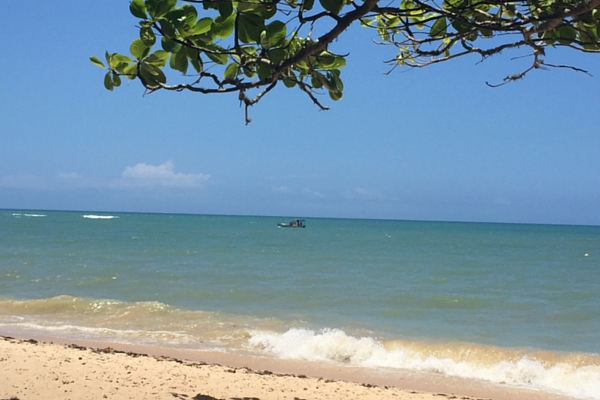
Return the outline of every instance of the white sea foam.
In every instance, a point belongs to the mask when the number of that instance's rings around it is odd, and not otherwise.
[[[79,325],[65,324],[54,324],[40,321],[34,322],[15,322],[8,324],[4,324],[0,321],[0,327],[4,327],[8,329],[15,330],[42,332],[50,333],[54,335],[78,339],[106,341],[107,340],[127,344],[147,344],[177,347],[186,347],[186,345],[194,345],[197,341],[196,337],[183,333],[161,330],[152,331],[128,329],[115,329],[104,327],[88,327]]]
[[[433,355],[407,347],[397,347],[388,349],[379,341],[370,337],[353,337],[340,330],[325,330],[317,332],[304,329],[291,329],[283,334],[260,332],[253,332],[249,342],[250,346],[284,359],[302,359],[312,361],[342,363],[350,365],[374,368],[380,367],[404,369],[426,372],[438,373],[450,376],[484,380],[495,383],[500,383],[589,399],[600,399],[600,366],[596,356],[591,363],[580,363],[567,361],[552,363],[542,361],[521,354],[517,359],[496,360],[492,362],[482,362],[476,358],[471,360]]]
[[[20,213],[13,213],[12,215],[18,218],[23,217],[46,217],[47,215],[42,214],[38,214],[24,213],[26,214]]]
[[[89,215],[83,215],[83,218],[92,219],[114,219],[119,218],[118,216],[106,215],[95,215],[91,214]]]

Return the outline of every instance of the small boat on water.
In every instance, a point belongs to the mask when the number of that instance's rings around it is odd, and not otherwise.
[[[289,222],[290,223],[282,222],[277,224],[278,227],[283,228],[304,228],[306,227],[305,222],[305,220],[296,219]]]

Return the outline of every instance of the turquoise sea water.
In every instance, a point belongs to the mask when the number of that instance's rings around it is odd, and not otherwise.
[[[36,331],[67,338],[103,340],[199,350],[216,350],[278,358],[290,358],[378,368],[424,371],[512,384],[582,398],[600,399],[600,227],[324,219],[307,219],[307,229],[277,228],[278,218],[147,214],[0,210],[0,334]]]

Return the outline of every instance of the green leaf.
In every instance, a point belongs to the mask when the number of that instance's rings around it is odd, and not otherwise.
[[[385,41],[389,41],[390,37],[389,33],[387,29],[379,28],[377,30],[379,36]]]
[[[286,59],[287,50],[280,48],[275,48],[277,49],[272,49],[267,51],[267,55],[273,64],[279,64],[284,60]]]
[[[195,7],[188,4],[184,4],[180,7],[183,11],[185,16],[185,20],[184,20],[187,25],[191,27],[195,24],[198,18],[198,12],[196,8]]]
[[[398,17],[392,16],[394,17],[389,17],[385,19],[385,21],[384,25],[389,28],[396,27],[403,21]]]
[[[140,60],[145,57],[148,53],[150,49],[150,48],[143,43],[141,39],[136,39],[131,43],[130,47],[130,51],[133,56],[137,59]]]
[[[157,50],[149,56],[148,57],[144,59],[144,62],[152,65],[158,67],[164,67],[169,56],[169,53],[163,50]]]
[[[244,43],[255,43],[259,42],[261,32],[265,30],[264,21],[261,17],[255,14],[248,13],[246,14],[239,14],[238,19],[238,31],[237,31],[239,40]]]
[[[325,81],[325,77],[320,73],[314,70],[311,74],[311,84],[315,89],[319,89],[322,88]]]
[[[436,20],[436,21],[431,28],[430,32],[430,36],[435,39],[437,39],[441,38],[445,36],[447,32],[447,21],[445,17],[440,17],[440,18]]]
[[[363,18],[359,21],[361,22],[361,27],[367,27],[372,26],[374,25],[376,21],[373,19],[367,18]]]
[[[337,70],[332,70],[328,72],[328,79],[332,86],[338,88],[341,92],[344,88],[344,87],[343,83],[340,78],[341,73],[340,71],[336,69]]]
[[[210,18],[206,17],[201,19],[194,25],[193,29],[193,33],[196,35],[202,34],[210,31],[213,20]]]
[[[344,0],[319,0],[320,3],[324,9],[332,13],[338,15],[341,10],[344,4]]]
[[[219,8],[219,1],[208,1],[206,0],[202,2],[204,10],[215,9],[213,10],[218,10]]]
[[[342,92],[339,90],[330,90],[329,93],[330,98],[335,101],[337,101],[341,99],[342,97]]]
[[[168,52],[172,53],[176,53],[180,50],[182,46],[181,44],[174,41],[166,38],[167,37],[163,37],[161,40],[162,49]]]
[[[454,12],[459,11],[468,7],[469,6],[465,4],[465,0],[445,0],[443,3],[443,8]],[[408,0],[407,5],[405,9],[414,9],[417,7],[416,6],[412,1]]]
[[[164,34],[163,38],[167,37],[165,38],[171,39],[175,38],[176,32],[174,25],[168,20],[164,19],[160,19],[162,20],[159,20],[159,25],[160,23],[162,33]]]
[[[121,80],[118,74],[114,72],[112,74],[112,80],[115,88],[121,85]]]
[[[120,73],[123,73],[124,69],[128,67],[129,63],[123,62],[119,62],[111,69],[114,71],[116,71]]]
[[[221,16],[217,17],[214,21],[211,27],[211,32],[213,36],[217,38],[224,39],[230,36],[233,32],[235,25],[236,14],[232,13],[231,15],[225,18]]]
[[[561,39],[568,41],[571,41],[577,38],[578,31],[572,27],[570,26],[564,26],[557,29],[557,36],[560,40]]]
[[[334,69],[338,69],[343,67],[346,65],[346,61],[344,57],[338,56],[328,52],[322,52],[317,58],[318,68],[326,70]]]
[[[254,70],[248,67],[244,67],[243,70],[244,75],[245,75],[250,78],[253,78],[256,74]]]
[[[301,78],[309,73],[311,69],[306,62],[307,61],[299,61],[292,67],[299,72],[300,72],[300,76]]]
[[[229,59],[229,58],[227,54],[218,54],[206,52],[204,54],[211,60],[216,63],[220,65],[225,65]]]
[[[187,71],[188,65],[188,61],[185,49],[183,49],[171,55],[170,63],[170,67],[174,70],[180,71],[181,73],[185,75]]]
[[[133,0],[130,4],[130,11],[132,15],[136,17],[142,19],[147,19],[146,8],[143,0]]]
[[[140,38],[143,44],[147,46],[147,47],[151,47],[155,44],[156,40],[155,34],[154,33],[151,27],[147,26],[142,26],[140,29]]]
[[[270,45],[269,47],[276,47],[280,45],[285,41],[287,30],[285,23],[280,21],[276,20],[267,25],[266,30],[267,39]]]
[[[308,11],[312,9],[314,5],[314,1],[316,0],[303,0],[302,5],[302,10],[304,10]]]
[[[152,18],[157,19],[164,15],[176,6],[177,0],[146,0],[146,9]]]
[[[224,79],[227,80],[233,80],[237,75],[239,64],[235,62],[229,64],[225,70],[224,73]]]
[[[111,59],[112,55],[106,51],[105,52],[105,59],[109,68],[112,67],[112,61]]]
[[[251,12],[257,9],[260,5],[258,2],[250,0],[245,0],[247,1],[239,1],[237,5],[237,9],[240,13]]]
[[[113,62],[122,63],[126,63],[128,64],[134,62],[134,60],[124,55],[115,53],[115,54],[112,55],[112,60]]]
[[[475,30],[473,31],[467,35],[466,34],[466,39],[471,41],[475,41],[478,37],[478,32],[479,31]]]
[[[137,69],[138,63],[133,63],[135,64],[131,64],[122,70],[122,75],[131,80],[137,77],[138,70]]]
[[[263,3],[262,5],[255,10],[255,13],[261,17],[264,21],[268,20],[274,16],[277,12],[277,6],[266,3],[267,4]]]
[[[259,64],[257,68],[257,72],[260,80],[264,80],[269,78],[272,76],[273,72],[272,68],[268,65],[264,64]]]
[[[287,79],[283,79],[283,81],[284,85],[288,88],[292,88],[296,86],[296,82],[293,80]]]
[[[466,30],[470,29],[470,26],[469,25],[458,20],[454,20],[451,25],[457,32],[457,33],[461,34],[465,32]]]
[[[246,54],[253,57],[257,55],[258,53],[257,48],[252,46],[252,45],[241,46],[242,51]]]
[[[418,11],[420,12],[413,13],[410,19],[415,25],[418,29],[423,29],[424,25],[423,20],[424,22],[426,18],[426,14],[424,12]]]
[[[183,6],[187,6],[193,8],[185,3],[181,8],[176,8],[170,11],[162,17],[157,20],[160,21],[168,21],[172,25],[175,30],[185,24],[186,16],[186,12]]]
[[[480,29],[480,32],[482,36],[486,38],[490,38],[493,37],[494,33],[492,30],[484,29]]]
[[[113,91],[114,85],[112,79],[112,74],[109,70],[109,72],[107,72],[104,78],[104,85],[107,90],[112,91]]]
[[[162,70],[158,67],[144,62],[142,62],[140,66],[141,66],[141,70],[144,70],[153,76],[158,77],[162,74]]]
[[[220,17],[225,18],[229,17],[232,14],[233,10],[233,6],[231,1],[223,1],[219,2],[219,11]]]
[[[164,84],[166,83],[166,77],[161,69],[153,65],[142,62],[140,66],[140,73],[142,77],[147,84],[152,87],[157,87],[159,83]]]
[[[266,31],[262,31],[260,34],[260,38],[259,42],[262,47],[266,49],[267,49],[270,47],[271,47],[267,37],[267,33]]]
[[[93,56],[91,58],[90,56],[90,61],[95,65],[101,68],[105,68],[104,64],[97,58],[99,57]]]
[[[177,10],[176,17],[177,15],[177,24],[173,23],[178,29],[181,33],[185,27],[190,28],[194,26],[196,22],[198,17],[198,13],[195,7],[188,4],[183,4],[180,10]]]
[[[182,51],[185,51],[188,59],[192,65],[195,70],[199,73],[203,71],[203,67],[201,59],[199,58],[199,54],[198,50],[191,48],[182,48],[181,52]]]

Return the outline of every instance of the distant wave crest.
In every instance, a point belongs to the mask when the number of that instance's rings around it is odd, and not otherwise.
[[[48,215],[42,214],[22,213],[13,213],[12,215],[18,218],[23,217],[45,217]]]
[[[325,330],[316,332],[308,329],[291,329],[282,334],[261,332],[254,332],[248,343],[253,347],[284,359],[301,359],[310,361],[331,362],[371,368],[395,368],[467,378],[484,380],[495,383],[502,383],[520,387],[535,389],[582,398],[600,399],[600,358],[596,355],[544,353],[527,353],[515,350],[466,344],[442,343],[438,344],[424,343],[413,343],[398,341],[383,343],[371,337],[353,337],[340,330]]]
[[[99,215],[90,214],[86,215],[83,215],[83,218],[92,219],[102,219],[102,220],[106,219],[106,220],[110,219],[114,219],[119,218],[118,216],[106,215]]]

